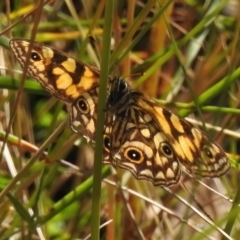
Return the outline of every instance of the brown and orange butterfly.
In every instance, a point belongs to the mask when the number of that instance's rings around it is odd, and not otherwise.
[[[167,109],[141,93],[132,89],[128,83],[120,78],[110,78],[108,90],[108,97],[106,105],[106,114],[104,138],[104,148],[103,163],[127,169],[138,179],[143,179],[151,181],[155,185],[160,185],[169,186],[178,183],[182,170],[205,177],[218,177],[226,173],[230,167],[229,162],[225,153],[220,146],[212,141],[200,130],[187,121],[178,117]],[[81,125],[83,134],[93,142],[97,120],[96,113],[98,98],[98,93],[100,70],[68,56],[62,52],[40,43],[34,42],[30,55],[30,62],[27,68],[27,73],[38,81],[45,89],[68,105],[70,117],[70,126],[74,131]],[[21,65],[24,67],[29,49],[30,41],[21,39],[12,39],[10,42],[10,48]]]

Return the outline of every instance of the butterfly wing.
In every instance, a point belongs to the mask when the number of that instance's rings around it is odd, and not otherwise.
[[[162,185],[169,186],[175,184],[179,181],[181,170],[180,164],[176,154],[172,149],[171,143],[164,133],[157,127],[156,122],[142,107],[130,105],[132,106],[120,109],[112,116],[108,113],[108,123],[105,130],[104,141],[104,159],[103,163],[117,166],[124,169],[128,169],[137,179],[143,179],[151,181],[155,185]]]
[[[154,115],[157,123],[160,128],[163,129],[165,134],[167,138],[171,143],[172,147],[185,170],[189,171],[190,173],[199,175],[205,177],[218,177],[224,174],[229,170],[230,166],[228,159],[225,153],[220,146],[209,139],[206,134],[193,125],[187,121],[180,118],[165,108],[154,102],[148,101]]]
[[[35,79],[48,91],[56,97],[65,102],[73,103],[79,96],[95,87],[99,84],[99,70],[89,65],[83,63],[75,59],[68,56],[64,53],[58,50],[52,48],[48,46],[37,42],[32,42],[32,47],[30,53],[29,50],[31,43],[29,40],[17,39],[11,39],[9,44],[11,50],[23,68],[25,67],[26,62],[28,53],[30,57],[30,61],[27,67],[27,71],[28,75]]]
[[[69,106],[70,120],[70,126],[73,131],[78,132],[80,131],[78,127],[83,126],[83,128],[81,128],[81,132],[86,138],[87,136],[87,140],[94,140],[95,138],[95,129],[97,117],[97,113],[98,93],[98,86],[89,91],[82,94],[74,103]]]
[[[28,75],[35,79],[48,91],[53,95],[67,104],[68,109],[70,116],[70,125],[73,131],[80,132],[89,139],[93,140],[94,136],[96,120],[96,107],[98,95],[99,77],[100,73],[98,69],[86,64],[68,56],[64,53],[58,50],[37,42],[33,42],[32,45],[31,51],[29,52],[31,42],[29,40],[17,39],[12,39],[10,42],[10,48],[23,68],[25,67],[28,53],[30,55],[29,64],[27,67],[27,71]],[[80,131],[79,125],[84,126]]]
[[[149,180],[156,185],[164,185],[168,186],[176,183],[180,180],[181,169],[205,177],[218,177],[227,172],[230,166],[225,152],[215,143],[210,140],[204,133],[187,121],[178,117],[167,109],[137,91],[131,89],[127,83],[120,79],[117,79],[112,82],[108,99],[108,104],[109,110],[107,114],[106,126],[104,138],[104,163],[121,167],[129,170],[136,178]]]

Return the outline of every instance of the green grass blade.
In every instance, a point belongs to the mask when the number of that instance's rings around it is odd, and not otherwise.
[[[91,231],[91,239],[95,240],[99,239],[100,214],[100,209],[101,187],[101,170],[102,166],[103,144],[103,135],[104,129],[105,115],[104,110],[106,106],[106,94],[108,79],[109,70],[108,65],[109,67],[110,54],[111,38],[112,30],[113,14],[114,0],[107,0],[106,3],[104,21],[105,19],[104,28],[103,43],[103,47],[101,57],[101,70],[100,79],[99,96],[97,116],[96,133],[96,142],[95,153],[94,176],[93,191],[92,208]]]

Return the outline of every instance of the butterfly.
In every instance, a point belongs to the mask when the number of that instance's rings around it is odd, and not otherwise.
[[[164,107],[154,101],[140,92],[131,88],[130,83],[119,77],[113,77],[109,82],[105,116],[104,144],[103,163],[129,170],[137,179],[143,179],[151,181],[155,185],[170,186],[179,182],[182,170],[188,172],[194,175],[199,175],[205,177],[218,177],[224,174],[229,170],[230,166],[228,159],[225,153],[218,144],[210,140],[205,133],[184,119],[180,118]],[[78,131],[78,126],[82,125],[84,135],[94,142],[94,137],[97,118],[96,113],[98,98],[99,81],[100,71],[93,67],[68,56],[64,53],[40,43],[34,42],[30,54],[30,63],[27,70],[29,75],[39,81],[42,86],[52,94],[68,104],[69,109],[71,129]],[[12,39],[10,42],[10,48],[23,68],[26,61],[26,57],[30,46],[30,40]]]

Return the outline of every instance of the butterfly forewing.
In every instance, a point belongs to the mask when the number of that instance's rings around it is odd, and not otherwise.
[[[200,130],[187,121],[178,117],[167,109],[154,102],[153,105],[153,112],[155,116],[159,126],[164,126],[164,130],[165,134],[169,140],[172,144],[172,148],[176,153],[180,162],[188,172],[202,176],[205,177],[217,177],[222,175],[227,172],[230,166],[228,159],[225,153],[221,148],[221,147],[212,141]]]
[[[52,94],[58,98],[66,102],[72,102],[84,93],[90,90],[98,85],[99,79],[99,70],[93,67],[83,63],[75,59],[68,56],[64,53],[60,51],[45,45],[37,42],[33,42],[32,45],[31,51],[29,51],[31,42],[27,40],[17,39],[11,39],[10,42],[10,47],[12,51],[23,68],[25,67],[27,56],[29,56],[30,63],[27,67],[27,71],[28,75],[35,79],[47,90]]]

